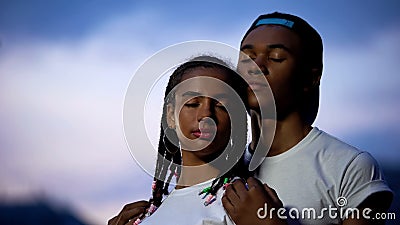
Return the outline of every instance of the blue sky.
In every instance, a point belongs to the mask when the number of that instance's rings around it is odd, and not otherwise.
[[[99,225],[119,211],[123,204],[139,199],[148,199],[151,179],[136,165],[129,152],[124,139],[122,116],[124,95],[130,80],[137,69],[148,58],[161,49],[180,42],[200,39],[220,41],[238,48],[241,37],[252,22],[259,14],[275,11],[294,13],[308,20],[322,35],[325,47],[324,72],[321,84],[321,105],[316,126],[358,147],[370,152],[385,167],[397,168],[400,151],[400,117],[398,64],[400,56],[400,4],[397,0],[374,1],[246,1],[185,1],[59,1],[0,1],[0,152],[0,197],[15,199],[36,196],[44,193],[76,209],[82,216]]]

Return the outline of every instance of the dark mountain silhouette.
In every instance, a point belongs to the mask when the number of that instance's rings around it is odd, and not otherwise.
[[[43,199],[38,200],[22,202],[6,202],[0,203],[0,224],[3,225],[89,225],[87,223],[77,217],[72,211],[67,209],[64,207],[57,207],[53,204],[48,201]]]

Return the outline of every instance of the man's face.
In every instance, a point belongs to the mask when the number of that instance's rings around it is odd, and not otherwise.
[[[260,108],[268,108],[271,101],[271,96],[267,94],[267,88],[262,84],[262,80],[267,79],[273,93],[277,111],[278,119],[283,117],[297,108],[297,100],[301,90],[301,75],[300,70],[301,66],[301,41],[297,34],[285,27],[274,25],[262,25],[251,31],[243,41],[241,47],[241,51],[252,59],[254,63],[246,57],[239,57],[238,69],[241,74],[245,75],[253,91],[249,90],[248,95],[250,108],[257,110]],[[254,94],[258,96],[257,100]]]

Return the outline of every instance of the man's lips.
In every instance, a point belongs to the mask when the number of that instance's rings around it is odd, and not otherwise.
[[[249,85],[252,90],[257,91],[255,90],[260,90],[264,89],[268,87],[266,82],[258,82],[252,81],[248,83],[250,84]]]
[[[192,133],[196,138],[207,139],[212,139],[214,136],[216,132],[216,130],[214,129],[198,129],[192,132]]]

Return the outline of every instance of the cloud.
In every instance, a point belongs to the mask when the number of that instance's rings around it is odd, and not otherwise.
[[[102,224],[121,209],[128,202],[149,197],[152,178],[143,171],[134,161],[129,152],[124,139],[122,116],[124,95],[131,77],[144,60],[167,45],[191,39],[199,32],[206,39],[218,39],[218,35],[214,36],[203,29],[199,31],[198,27],[184,29],[183,35],[175,27],[158,33],[148,28],[148,23],[158,23],[162,28],[161,15],[152,11],[143,11],[114,18],[80,39],[51,41],[26,38],[23,45],[4,36],[0,64],[0,109],[0,130],[1,152],[0,163],[4,169],[0,172],[0,194],[4,199],[24,198],[44,192],[50,196],[70,204],[91,221]],[[143,148],[143,154],[151,150]]]
[[[43,191],[49,195],[66,201],[80,209],[85,209],[85,215],[100,225],[114,213],[110,208],[120,209],[122,205],[119,190],[129,187],[133,197],[148,198],[150,183],[145,180],[152,180],[134,162],[125,144],[122,121],[122,113],[124,94],[130,79],[136,68],[152,50],[138,44],[144,42],[143,38],[135,39],[128,35],[124,39],[123,32],[124,25],[114,28],[110,26],[95,32],[81,40],[69,42],[48,42],[34,41],[22,46],[12,45],[12,42],[4,42],[4,51],[8,55],[0,60],[1,90],[0,101],[1,107],[0,116],[1,164],[3,169],[0,173],[0,195],[5,198],[12,198],[30,195]],[[126,201],[134,199],[122,194]],[[101,196],[104,202],[97,201]],[[128,19],[125,26],[130,27]]]
[[[151,179],[133,160],[124,141],[122,114],[124,95],[132,76],[145,59],[161,49],[178,42],[196,39],[210,39],[224,42],[237,47],[241,36],[249,24],[242,21],[241,26],[231,25],[236,21],[227,21],[227,26],[217,30],[212,30],[204,24],[193,26],[179,26],[170,20],[164,20],[166,12],[148,9],[120,15],[97,26],[78,39],[58,40],[32,39],[26,36],[15,41],[3,34],[0,56],[0,138],[1,150],[0,195],[5,198],[19,197],[44,192],[72,205],[82,212],[84,217],[96,223],[101,224],[119,211],[125,203],[139,199],[145,199],[149,196]],[[321,108],[317,123],[321,128],[343,135],[357,132],[361,130],[398,124],[399,107],[397,103],[399,79],[396,70],[399,48],[398,44],[399,30],[385,30],[368,42],[350,48],[326,44],[325,59],[325,71],[322,83]],[[149,129],[158,130],[157,121]],[[154,117],[160,117],[156,112]]]
[[[317,126],[353,145],[363,150],[368,151],[384,166],[397,168],[400,143],[397,137],[400,135],[399,122],[400,106],[398,102],[400,95],[399,87],[400,81],[397,66],[400,55],[400,45],[397,41],[400,37],[400,30],[397,26],[389,29],[379,31],[368,40],[362,43],[355,43],[351,46],[344,47],[333,45],[328,45],[325,51],[325,71],[322,78],[321,89],[320,111],[316,122]]]
[[[354,43],[352,47],[331,46],[327,45],[325,52],[325,67],[321,85],[321,107],[317,123],[330,130],[344,134],[356,132],[365,129],[375,129],[379,127],[383,127],[392,126],[399,123],[400,106],[397,102],[400,95],[398,87],[400,83],[400,79],[397,73],[397,62],[400,57],[400,45],[397,40],[400,36],[400,30],[397,28],[390,29],[381,31],[372,38],[364,43]]]

